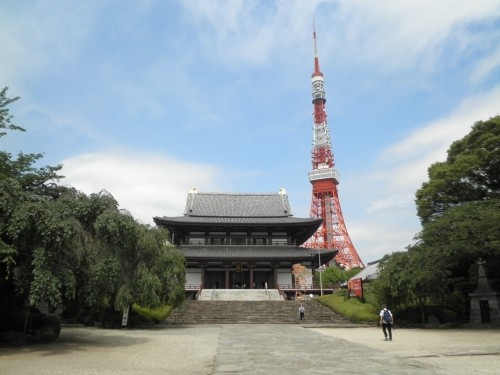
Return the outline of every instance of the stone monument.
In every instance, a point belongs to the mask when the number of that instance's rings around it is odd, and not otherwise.
[[[499,308],[500,304],[500,293],[494,291],[490,288],[488,278],[487,278],[484,266],[484,261],[480,258],[478,261],[478,271],[479,277],[477,286],[474,292],[468,294],[471,298],[470,325],[489,324],[500,324],[500,312]]]

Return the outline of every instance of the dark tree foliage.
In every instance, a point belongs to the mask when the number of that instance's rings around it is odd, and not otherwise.
[[[43,302],[53,308],[62,307],[73,315],[112,307],[118,310],[135,302],[145,307],[156,307],[167,304],[176,306],[182,302],[184,294],[184,258],[173,247],[167,245],[168,233],[164,230],[140,224],[118,209],[118,202],[106,191],[88,196],[70,187],[63,187],[56,184],[62,177],[57,174],[61,166],[34,167],[43,154],[20,154],[14,159],[10,153],[0,151],[0,298],[2,302],[1,310],[22,303],[38,304]],[[0,92],[0,123],[0,138],[12,130],[25,130],[11,123],[12,117],[7,106],[19,98],[6,98],[6,88]]]
[[[403,308],[409,306],[417,306],[421,308],[427,303],[442,301],[446,293],[446,280],[447,274],[446,270],[441,267],[441,263],[437,261],[438,255],[427,250],[423,244],[418,244],[409,248],[404,252],[397,252],[383,258],[379,266],[379,279],[375,281],[375,292],[380,300],[394,308]]]
[[[321,273],[321,283],[324,285],[332,285],[339,284],[347,280],[346,271],[336,266],[333,265],[328,267],[323,271]],[[314,281],[316,284],[320,284],[320,273],[316,272],[314,275]]]
[[[487,274],[494,284],[500,277],[500,115],[487,121],[480,121],[474,124],[470,133],[450,146],[447,161],[433,164],[429,169],[429,180],[417,191],[416,198],[418,214],[422,222],[422,230],[416,237],[417,243],[409,247],[406,252],[396,253],[386,257],[381,263],[380,279],[376,283],[376,290],[381,300],[390,301],[396,306],[421,306],[438,302],[463,315],[467,313],[468,305],[468,295],[477,285],[477,260],[481,258],[486,261]]]
[[[428,171],[429,181],[423,184],[416,194],[416,201],[418,214],[423,224],[441,216],[449,208],[468,202],[500,199],[500,115],[485,121],[475,122],[471,132],[462,139],[454,142],[448,151],[447,161],[433,164]]]
[[[0,137],[6,135],[6,130],[14,130],[25,131],[25,129],[16,125],[12,123],[13,115],[10,115],[8,105],[20,99],[19,97],[9,98],[7,97],[7,93],[8,87],[4,87],[0,92],[0,129],[4,129],[0,131]]]
[[[484,259],[488,276],[492,279],[500,279],[500,199],[491,199],[484,201],[472,202],[451,208],[440,218],[426,224],[420,235],[421,242],[430,245],[430,251],[439,255],[439,259],[435,259],[449,272],[449,287],[452,291],[457,289],[465,293],[469,293],[475,288],[477,280],[477,263],[478,258]]]

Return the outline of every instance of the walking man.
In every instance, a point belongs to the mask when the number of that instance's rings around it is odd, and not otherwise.
[[[301,304],[299,308],[299,310],[300,320],[304,320],[305,310],[305,309],[302,304]]]
[[[382,305],[382,309],[380,312],[380,325],[382,325],[383,332],[386,340],[392,341],[392,332],[393,316],[390,310],[388,310],[386,305],[384,304]]]

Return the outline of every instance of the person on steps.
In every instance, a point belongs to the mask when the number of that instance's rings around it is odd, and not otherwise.
[[[300,320],[304,320],[305,314],[305,309],[302,304],[301,304],[299,308],[299,310]]]

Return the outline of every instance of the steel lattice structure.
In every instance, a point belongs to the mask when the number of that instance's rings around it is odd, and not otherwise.
[[[324,88],[324,76],[320,70],[317,50],[316,33],[313,29],[314,53],[314,71],[312,75],[312,100],[314,111],[312,162],[312,171],[308,173],[312,188],[312,197],[310,217],[323,218],[323,223],[311,238],[303,246],[314,248],[336,249],[340,251],[335,258],[337,263],[348,269],[355,267],[365,267],[358,254],[349,236],[344,220],[340,204],[337,187],[339,180],[334,161],[331,144],[331,139],[327,119],[327,114],[325,106],[326,100]]]

